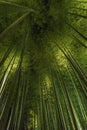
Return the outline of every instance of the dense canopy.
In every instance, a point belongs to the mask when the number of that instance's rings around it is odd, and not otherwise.
[[[87,130],[87,0],[0,0],[0,130]]]

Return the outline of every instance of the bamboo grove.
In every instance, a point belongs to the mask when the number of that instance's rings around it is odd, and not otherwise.
[[[87,0],[0,0],[0,130],[87,130]]]

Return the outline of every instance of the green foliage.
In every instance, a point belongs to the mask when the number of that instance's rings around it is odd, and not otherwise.
[[[19,0],[0,0],[0,130],[86,130],[87,126],[87,88],[87,24],[87,1],[69,0]]]

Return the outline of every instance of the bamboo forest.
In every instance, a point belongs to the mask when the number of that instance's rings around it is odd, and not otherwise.
[[[0,0],[0,130],[87,130],[87,0]]]

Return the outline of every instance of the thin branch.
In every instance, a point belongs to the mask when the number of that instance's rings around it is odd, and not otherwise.
[[[72,25],[66,22],[67,25],[69,26],[76,32],[84,39],[87,40],[87,37],[85,36],[80,32]]]
[[[86,16],[79,14],[71,12],[68,12],[68,14],[80,17],[87,19],[87,16]]]
[[[21,5],[20,4],[7,1],[2,0],[1,2],[0,0],[0,4],[4,4],[12,6],[14,6],[25,9],[29,10],[29,8],[25,6]]]
[[[9,30],[13,28],[15,26],[19,24],[29,13],[34,11],[35,10],[31,10],[29,11],[24,14],[11,24],[0,34],[0,39],[4,37],[3,36],[7,34]]]

